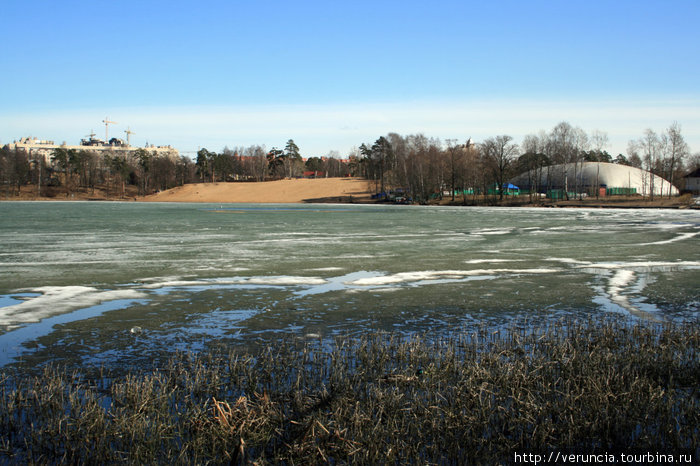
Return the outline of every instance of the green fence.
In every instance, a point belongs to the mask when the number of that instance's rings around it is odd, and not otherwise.
[[[506,196],[519,196],[520,194],[519,190],[510,190],[507,189],[503,190],[503,195]],[[500,195],[500,190],[493,188],[487,190],[488,195],[494,195],[492,196]]]
[[[557,189],[547,190],[547,198],[554,199],[564,199],[568,198],[573,199],[577,197],[577,194],[573,192],[565,192],[565,190]]]
[[[637,193],[635,188],[614,187],[610,187],[606,189],[606,194],[607,196],[614,195],[634,195]]]

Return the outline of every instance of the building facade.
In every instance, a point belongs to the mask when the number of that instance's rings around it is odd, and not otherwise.
[[[685,179],[685,190],[694,194],[700,194],[700,168],[690,173],[684,177]]]
[[[4,146],[4,150],[13,150],[25,152],[31,160],[37,160],[42,157],[46,164],[50,164],[55,150],[57,149],[85,151],[108,155],[118,155],[133,156],[137,150],[142,149],[154,154],[165,156],[172,158],[179,158],[179,151],[171,146],[155,146],[137,147],[131,146],[116,138],[111,139],[108,144],[103,141],[92,137],[86,140],[81,140],[81,145],[67,145],[65,142],[59,145],[49,140],[42,140],[30,137],[25,137]]]

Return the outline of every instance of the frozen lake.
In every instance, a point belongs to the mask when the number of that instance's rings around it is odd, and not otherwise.
[[[445,332],[485,322],[502,323],[529,316],[538,321],[572,314],[578,316],[601,314],[648,320],[697,320],[700,314],[700,212],[683,210],[531,209],[339,205],[144,204],[132,203],[4,202],[0,204],[0,365],[63,362],[70,364],[141,364],[175,351],[200,351],[212,345],[248,346],[265,345],[284,334],[317,339],[378,329],[401,332]]]

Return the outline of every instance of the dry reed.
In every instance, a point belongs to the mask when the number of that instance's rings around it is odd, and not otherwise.
[[[332,342],[287,341],[255,354],[228,354],[176,355],[163,367],[126,375],[76,373],[49,367],[31,379],[8,371],[0,374],[0,463],[139,463],[199,464],[220,463],[383,463],[406,462],[447,464],[512,462],[514,452],[587,451],[625,451],[690,452],[696,462],[700,454],[700,416],[698,392],[700,385],[699,323],[673,324],[626,323],[610,320],[563,320],[539,328],[529,323],[505,328],[482,328],[437,338],[376,333],[359,339],[337,338]]]

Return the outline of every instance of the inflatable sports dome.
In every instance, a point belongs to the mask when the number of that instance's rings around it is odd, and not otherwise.
[[[604,188],[610,193],[638,194],[644,196],[648,196],[653,192],[654,196],[665,195],[679,195],[679,190],[665,179],[639,168],[618,164],[598,162],[584,162],[576,164],[572,163],[549,166],[523,173],[512,179],[511,182],[522,189],[535,190],[539,192],[545,192],[549,190],[565,190],[571,192],[596,192],[597,189]]]

